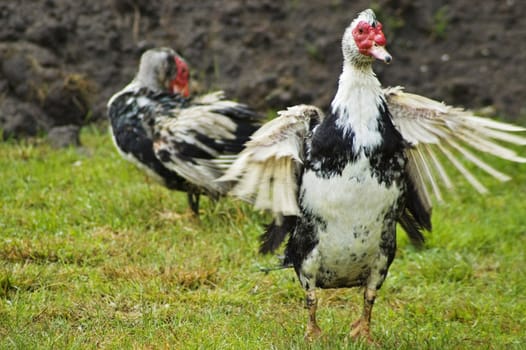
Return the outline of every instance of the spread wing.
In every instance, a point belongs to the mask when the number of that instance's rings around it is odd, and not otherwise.
[[[154,150],[157,157],[165,167],[177,173],[190,182],[205,189],[212,195],[225,194],[229,188],[227,183],[214,181],[223,174],[224,167],[234,160],[224,160],[222,164],[216,161],[222,155],[235,154],[240,151],[252,132],[257,128],[259,116],[242,104],[224,99],[222,92],[216,92],[196,98],[183,107],[164,110],[156,115],[153,130]]]
[[[437,200],[442,201],[441,187],[452,188],[453,184],[445,169],[452,166],[456,168],[478,192],[483,193],[488,191],[467,168],[459,160],[459,155],[497,179],[505,182],[509,177],[482,160],[477,156],[473,150],[483,153],[487,153],[508,160],[516,162],[526,162],[526,158],[518,156],[515,151],[502,145],[506,143],[517,145],[526,145],[526,138],[515,134],[526,129],[521,127],[476,116],[466,110],[452,107],[425,97],[403,92],[401,87],[384,89],[385,97],[395,125],[405,140],[414,146],[408,149],[409,164],[408,169],[410,177],[415,183],[420,198],[430,206],[430,194],[428,187],[430,186]],[[450,164],[444,165],[443,159],[447,159]]]
[[[304,142],[313,124],[318,123],[323,117],[322,112],[316,107],[305,105],[298,105],[283,111],[278,112],[279,117],[268,122],[252,135],[251,140],[245,144],[245,148],[225,174],[219,181],[230,181],[235,183],[230,194],[252,203],[255,208],[272,212],[277,224],[281,223],[284,216],[298,216],[300,212],[297,199],[298,177],[301,171],[304,157]]]

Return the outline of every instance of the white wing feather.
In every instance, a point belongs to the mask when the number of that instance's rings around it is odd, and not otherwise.
[[[254,204],[255,208],[271,212],[279,223],[283,216],[294,215],[299,216],[300,212],[297,200],[297,176],[303,161],[304,153],[304,141],[309,131],[309,126],[313,118],[319,121],[323,118],[322,112],[314,106],[300,105],[291,107],[286,110],[278,112],[279,117],[266,123],[252,135],[251,140],[246,143],[246,147],[225,174],[217,181],[232,181],[236,183],[229,193]]]
[[[413,146],[407,153],[410,161],[409,174],[417,184],[417,188],[422,189],[421,197],[429,204],[429,194],[427,189],[429,185],[439,202],[442,198],[440,184],[452,189],[453,185],[446,172],[444,166],[434,152],[436,150],[443,154],[477,191],[483,193],[488,191],[468,169],[464,166],[455,153],[459,153],[468,161],[500,181],[506,181],[511,178],[494,168],[475,155],[467,146],[474,150],[487,153],[508,160],[516,162],[526,162],[526,158],[517,155],[515,151],[496,142],[506,143],[518,145],[526,145],[526,138],[512,133],[526,131],[525,128],[476,116],[469,111],[452,107],[425,97],[404,92],[401,87],[385,88],[384,94],[395,125],[405,140]]]

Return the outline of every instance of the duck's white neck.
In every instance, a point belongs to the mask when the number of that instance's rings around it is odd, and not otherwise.
[[[357,153],[360,149],[378,146],[381,142],[381,135],[378,129],[378,122],[381,115],[380,108],[381,110],[384,99],[380,83],[373,71],[372,66],[360,67],[356,67],[346,62],[344,65],[342,74],[340,76],[338,90],[331,104],[332,112],[337,116],[336,125],[343,129],[345,135],[353,134],[353,150]]]
[[[135,76],[133,80],[120,91],[111,97],[111,98],[108,102],[108,106],[112,104],[115,99],[119,96],[125,93],[132,92],[136,92],[142,88],[147,87],[151,90],[156,91],[163,91],[163,89],[155,79],[148,77],[148,75],[139,73]]]
[[[129,85],[130,88],[135,88],[137,89],[143,87],[147,87],[154,91],[162,91],[166,88],[162,86],[154,73],[144,72],[139,72],[132,81]]]
[[[131,92],[135,92],[141,88],[142,86],[139,82],[134,79],[127,85],[121,90],[115,94],[111,97],[107,104],[107,108],[108,107],[120,96],[126,93]]]

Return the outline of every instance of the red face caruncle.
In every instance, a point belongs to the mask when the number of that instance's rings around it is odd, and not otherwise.
[[[177,56],[176,55],[174,59],[176,67],[176,75],[174,79],[169,83],[173,93],[179,93],[185,97],[189,97],[189,70],[188,66],[184,60]]]
[[[376,22],[376,25],[372,25],[365,21],[360,21],[353,30],[352,34],[356,44],[360,52],[365,55],[371,56],[370,50],[374,45],[381,46],[386,46],[386,40],[384,34],[382,30],[382,25],[380,22]]]

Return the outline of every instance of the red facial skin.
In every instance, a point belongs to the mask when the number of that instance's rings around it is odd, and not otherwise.
[[[382,47],[386,45],[386,40],[384,34],[382,30],[382,25],[379,21],[375,27],[371,26],[368,22],[362,21],[355,27],[352,33],[357,46],[360,52],[365,55],[372,56],[371,49],[374,46],[382,46]]]
[[[189,69],[187,64],[180,58],[176,56],[174,59],[177,71],[176,76],[170,83],[170,87],[173,93],[180,93],[182,96],[187,97],[189,96]]]

